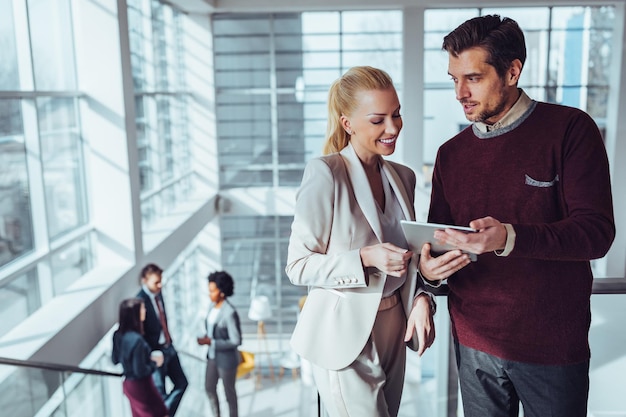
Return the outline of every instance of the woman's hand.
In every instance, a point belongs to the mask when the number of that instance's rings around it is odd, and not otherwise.
[[[469,255],[464,253],[460,250],[455,250],[449,251],[437,257],[433,257],[430,253],[431,247],[429,243],[423,245],[420,256],[419,266],[419,270],[422,276],[429,281],[440,281],[447,278],[470,263]]]
[[[368,267],[375,267],[388,275],[400,277],[406,272],[409,261],[413,255],[413,252],[407,250],[396,246],[390,243],[384,243],[365,247],[360,249],[360,253],[363,266]]]
[[[410,341],[415,331],[419,342],[418,352],[419,357],[423,354],[427,348],[431,346],[435,339],[435,329],[433,319],[433,313],[430,307],[430,300],[428,294],[421,294],[416,297],[407,322],[407,328],[404,339],[405,342]]]
[[[213,341],[208,336],[204,336],[202,337],[198,337],[197,339],[197,343],[200,345],[211,345],[211,341]]]

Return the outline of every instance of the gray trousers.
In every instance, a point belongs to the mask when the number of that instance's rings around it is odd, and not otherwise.
[[[464,413],[465,417],[517,417],[521,401],[525,417],[586,417],[589,385],[589,361],[571,365],[559,366],[538,365],[505,360],[467,347],[455,342],[457,362]]]
[[[364,349],[354,362],[347,367],[339,370],[328,370],[312,364],[314,378],[324,408],[330,417],[396,417],[399,409],[405,374],[406,346],[403,339],[406,328],[406,318],[400,302],[394,306],[378,312],[372,333]]]
[[[229,407],[229,417],[238,417],[238,411],[237,396],[235,387],[237,368],[227,369],[219,368],[214,359],[208,359],[207,364],[205,378],[205,387],[209,401],[214,417],[221,417],[220,411],[219,400],[217,394],[217,387],[218,379],[222,380],[227,402]]]

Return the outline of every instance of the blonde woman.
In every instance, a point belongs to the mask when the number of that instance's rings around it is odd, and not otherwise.
[[[288,251],[286,273],[293,284],[311,287],[291,340],[293,349],[312,364],[314,379],[324,406],[331,417],[345,416],[374,417],[396,416],[399,408],[405,372],[406,342],[421,355],[434,341],[432,297],[425,293],[416,273],[417,255],[409,251],[400,226],[400,219],[414,220],[414,192],[416,181],[415,173],[408,167],[383,159],[394,152],[402,124],[399,100],[391,79],[385,71],[371,67],[354,67],[333,83],[328,96],[328,132],[323,157],[313,159],[307,164],[297,198]]]

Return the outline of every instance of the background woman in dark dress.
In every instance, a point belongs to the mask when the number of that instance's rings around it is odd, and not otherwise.
[[[150,347],[143,337],[143,324],[146,312],[143,300],[136,298],[123,300],[119,307],[119,327],[113,335],[113,346],[112,359],[115,364],[122,363],[124,378],[123,391],[129,400],[133,417],[167,417],[168,411],[161,396],[155,387],[152,377],[153,371],[162,364],[163,356],[155,355],[151,357]]]

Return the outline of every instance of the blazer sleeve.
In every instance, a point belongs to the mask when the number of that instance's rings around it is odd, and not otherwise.
[[[354,199],[347,174],[341,171],[341,156],[337,155],[332,169],[329,165],[330,159],[312,159],[306,166],[300,188],[296,196],[294,219],[292,225],[285,271],[291,282],[296,285],[336,288],[358,288],[367,286],[366,275],[360,256],[360,247],[351,247],[356,238],[334,226],[343,220],[335,218],[336,208],[348,206],[346,199]],[[353,218],[346,218],[352,214],[347,211],[343,224],[354,223]],[[334,245],[333,249],[329,248],[332,237]]]

